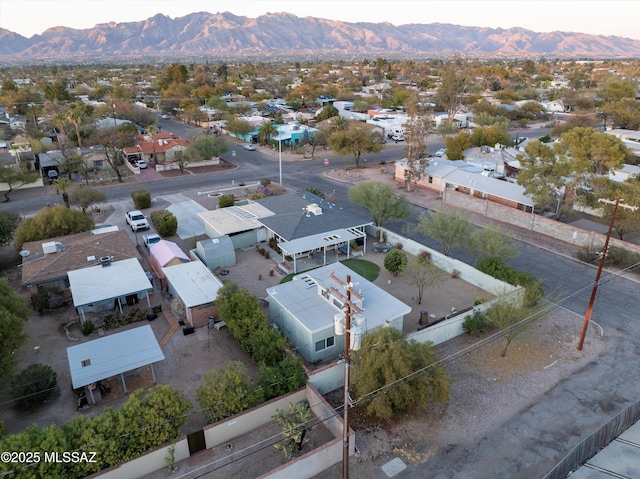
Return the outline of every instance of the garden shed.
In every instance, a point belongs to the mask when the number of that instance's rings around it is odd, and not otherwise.
[[[229,236],[225,235],[197,242],[195,254],[210,270],[214,270],[219,267],[223,268],[226,267],[236,265],[236,258],[234,246]]]

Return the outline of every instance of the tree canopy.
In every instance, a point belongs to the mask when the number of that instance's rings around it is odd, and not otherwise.
[[[409,201],[403,196],[396,195],[391,187],[384,183],[368,181],[357,183],[348,190],[349,199],[353,202],[367,209],[372,216],[376,226],[381,226],[385,222],[393,220],[400,220],[408,217],[411,211],[411,207]]]
[[[431,401],[443,403],[449,399],[450,381],[442,367],[436,365],[438,359],[429,344],[408,341],[401,332],[393,328],[382,327],[363,336],[361,349],[355,353],[352,383],[357,394],[357,401],[366,401],[366,412],[383,420],[411,412],[415,407],[427,405]]]
[[[207,160],[219,156],[229,150],[229,144],[223,139],[217,136],[211,135],[200,135],[193,140],[190,144],[187,151],[191,153],[192,152],[196,158]]]
[[[33,241],[89,231],[94,228],[95,224],[93,218],[89,215],[79,210],[68,209],[61,205],[48,206],[40,210],[35,217],[22,220],[16,229],[14,237],[14,243],[17,249],[21,249],[23,244],[29,241]]]
[[[19,223],[20,219],[19,215],[15,213],[0,211],[0,246],[4,246],[9,244],[12,241],[15,229]]]
[[[467,244],[470,235],[472,231],[472,224],[465,218],[461,212],[456,210],[451,212],[435,211],[431,212],[429,216],[422,216],[417,227],[422,232],[440,243],[444,253],[447,257],[454,246],[463,246]]]
[[[356,168],[360,167],[360,160],[363,153],[372,152],[379,152],[382,148],[382,137],[377,133],[373,133],[355,124],[350,126],[347,130],[338,130],[331,134],[328,140],[330,148],[342,155],[352,155],[354,159]]]
[[[13,288],[9,285],[8,280],[4,278],[0,280],[0,377],[11,374],[14,364],[14,360],[13,351],[19,347],[26,341],[27,337],[23,330],[23,326],[30,315],[30,311],[25,300],[13,290]]]

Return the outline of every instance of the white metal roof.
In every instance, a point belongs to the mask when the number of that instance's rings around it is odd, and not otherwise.
[[[68,277],[75,307],[78,307],[153,289],[138,259],[132,258],[124,260],[111,262],[109,266],[104,267],[101,265],[69,271]]]
[[[221,281],[200,261],[194,261],[162,269],[166,278],[187,307],[193,307],[213,302],[216,299],[218,291],[223,285]]]
[[[165,359],[164,355],[150,325],[146,325],[66,348],[67,352],[73,388],[79,388],[116,375]]]
[[[279,245],[281,249],[285,254],[294,255],[298,253],[310,251],[316,249],[330,247],[339,244],[352,241],[367,235],[357,230],[337,229],[339,230],[328,231],[325,233],[313,235],[280,243]]]
[[[271,211],[259,204],[254,202],[250,202],[246,204],[198,213],[198,216],[221,236],[251,230],[256,229],[262,226],[258,219],[273,215]]]
[[[296,275],[293,281],[272,287],[267,290],[268,295],[292,315],[312,334],[333,327],[333,316],[342,310],[325,299],[319,292],[319,288],[325,290],[333,286],[337,289],[341,289],[340,285],[330,278],[332,273],[342,281],[346,281],[346,276],[350,275],[355,290],[364,298],[362,303],[364,310],[363,315],[366,319],[366,326],[368,330],[384,325],[387,321],[409,314],[412,308],[339,262]]]

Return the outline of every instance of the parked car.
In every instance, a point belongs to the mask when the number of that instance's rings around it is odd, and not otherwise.
[[[143,229],[149,229],[150,225],[145,215],[144,215],[138,210],[134,210],[126,213],[125,217],[126,221],[134,232]]]
[[[440,148],[440,149],[436,151],[435,156],[438,157],[443,157],[446,153],[446,148]]]
[[[170,119],[170,115],[166,114],[164,114],[160,116],[162,117],[160,118],[165,119]]]
[[[147,164],[145,160],[137,160],[136,165],[137,167],[141,169],[145,169],[147,168]]]
[[[59,177],[59,175],[57,171],[55,170],[49,170],[47,174],[48,176],[49,185],[50,184],[52,184],[58,181]]]
[[[144,245],[146,248],[150,248],[155,244],[161,241],[161,237],[157,234],[153,233],[152,234],[144,235],[143,238]]]
[[[392,140],[396,142],[396,143],[400,141],[404,141],[404,136],[400,134],[394,134],[391,138]]]
[[[255,145],[253,144],[245,144],[243,147],[243,149],[250,151],[255,151],[256,149]]]

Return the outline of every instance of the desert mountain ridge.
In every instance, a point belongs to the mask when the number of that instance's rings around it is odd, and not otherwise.
[[[540,33],[522,28],[485,28],[436,23],[415,23],[396,26],[389,23],[353,23],[310,17],[300,17],[287,13],[271,13],[254,18],[238,16],[228,12],[212,14],[205,12],[198,12],[173,19],[160,13],[143,21],[118,23],[114,22],[98,24],[89,29],[75,29],[61,26],[48,29],[41,34],[28,38],[0,27],[0,60],[39,60],[88,59],[94,57],[107,57],[114,61],[134,56],[165,57],[207,57],[256,56],[266,60],[282,57],[344,56],[349,57],[381,56],[414,57],[446,57],[459,54],[469,57],[532,57],[589,58],[640,57],[640,41],[628,38],[559,31]]]

